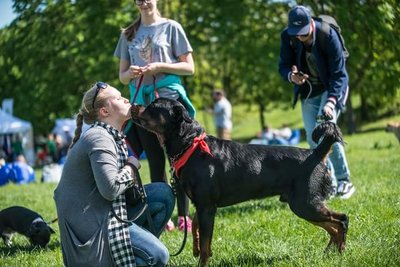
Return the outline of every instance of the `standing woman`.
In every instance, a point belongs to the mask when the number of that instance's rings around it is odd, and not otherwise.
[[[132,186],[140,163],[136,158],[127,156],[127,149],[124,136],[121,132],[123,125],[130,117],[130,102],[122,96],[118,90],[104,83],[99,82],[85,93],[77,119],[77,128],[63,170],[61,179],[54,193],[60,233],[62,253],[65,266],[166,266],[169,259],[168,251],[158,238],[163,230],[173,211],[175,199],[171,189],[166,183],[152,183],[144,186],[147,196],[147,214],[140,217],[133,223],[124,222],[140,209],[139,205],[127,208],[125,197],[125,191]],[[82,134],[82,127],[83,121],[92,126]],[[150,217],[153,225],[148,227],[154,234],[145,229]]]
[[[195,110],[187,96],[181,81],[180,75],[194,75],[194,65],[191,46],[182,27],[178,22],[162,17],[157,8],[157,0],[135,0],[136,5],[140,12],[140,15],[135,22],[123,30],[113,56],[120,58],[119,78],[122,83],[129,86],[131,99],[135,104],[146,106],[158,96],[177,100],[184,104],[191,116],[195,117]],[[128,144],[136,155],[140,156],[144,149],[148,158],[152,182],[166,182],[165,163],[165,156],[164,151],[155,134],[149,132],[131,123],[125,130],[127,137]],[[187,229],[191,232],[191,221],[189,217],[189,200],[183,191],[178,186],[177,193],[178,219],[179,229],[184,231],[184,216],[187,216]],[[172,230],[174,226],[171,220],[167,226],[167,230]]]

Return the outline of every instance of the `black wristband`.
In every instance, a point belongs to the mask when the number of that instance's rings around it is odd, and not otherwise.
[[[336,102],[331,99],[327,99],[326,102],[329,102],[333,104],[334,105],[336,105]]]

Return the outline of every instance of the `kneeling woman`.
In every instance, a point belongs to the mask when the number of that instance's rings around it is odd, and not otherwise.
[[[162,232],[174,209],[175,199],[171,189],[166,183],[152,183],[145,186],[147,198],[149,216],[142,215],[135,223],[124,222],[115,217],[125,220],[139,207],[127,208],[125,197],[125,191],[132,186],[137,173],[134,168],[140,169],[140,163],[136,158],[127,156],[127,149],[122,131],[123,124],[130,118],[130,104],[128,99],[124,98],[118,90],[104,83],[99,82],[85,93],[77,119],[77,128],[63,170],[61,179],[54,193],[54,197],[57,209],[63,258],[65,266],[136,266],[166,266],[169,259],[168,251],[158,238]],[[151,217],[153,234],[149,231],[146,217]],[[89,129],[82,134],[82,123],[91,124]]]

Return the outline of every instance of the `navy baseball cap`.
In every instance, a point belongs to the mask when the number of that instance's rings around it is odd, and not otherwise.
[[[300,5],[296,6],[290,10],[288,17],[288,34],[294,36],[302,35],[306,35],[309,33],[311,20],[311,14],[309,10],[305,7]]]

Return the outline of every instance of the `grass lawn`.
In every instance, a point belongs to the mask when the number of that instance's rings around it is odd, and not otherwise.
[[[277,197],[246,202],[233,206],[219,209],[217,213],[213,241],[213,255],[208,266],[400,266],[400,146],[393,134],[384,132],[383,128],[388,120],[382,120],[377,122],[363,126],[360,133],[351,136],[345,135],[347,157],[352,174],[352,181],[356,188],[355,194],[349,200],[332,199],[328,203],[333,210],[347,213],[350,219],[350,226],[347,238],[347,250],[341,255],[332,252],[327,254],[323,253],[329,239],[325,231],[310,224],[294,215],[285,204],[279,202]],[[52,197],[55,184],[43,184],[37,183],[20,186],[10,184],[0,188],[0,209],[13,205],[22,205],[37,211],[47,220],[53,220],[56,216],[55,206]],[[47,250],[32,250],[26,238],[20,235],[14,236],[14,246],[7,249],[1,241],[0,248],[0,266],[62,266],[59,235],[54,234]],[[258,116],[255,110],[243,108],[235,111],[233,138],[248,141],[259,129]],[[269,115],[269,121],[274,128],[289,120],[294,127],[302,126],[299,111],[294,111],[275,111]],[[192,256],[192,239],[190,235],[184,250],[179,256],[170,258],[170,266],[195,266],[198,260]],[[175,231],[162,234],[161,238],[172,254],[178,250],[183,239],[182,232]],[[207,132],[214,135],[211,118],[207,115],[199,115],[199,121],[208,128]],[[141,173],[143,178],[148,178],[147,161],[142,161]],[[39,182],[41,170],[37,170],[37,179]],[[173,221],[177,219],[176,210],[173,215]],[[58,226],[54,223],[53,228],[58,232]],[[307,146],[303,141],[300,146]],[[195,210],[191,207],[192,215]]]

